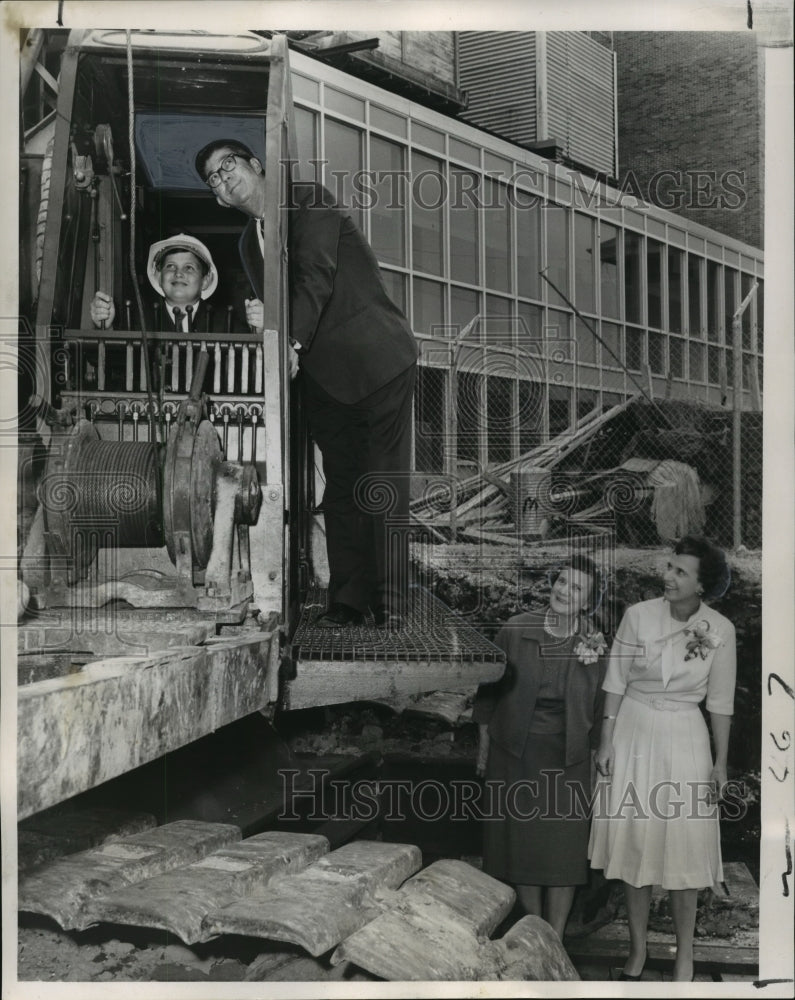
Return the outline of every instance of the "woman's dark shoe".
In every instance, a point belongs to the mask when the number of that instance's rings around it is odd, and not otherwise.
[[[627,981],[636,982],[641,980],[643,975],[646,961],[644,957],[644,962],[639,973],[635,975],[629,974],[623,971],[619,974],[618,979],[620,981]]]
[[[363,624],[364,619],[364,615],[359,611],[341,602],[334,602],[328,610],[315,621],[315,626],[322,628],[342,628],[350,625],[354,626]]]

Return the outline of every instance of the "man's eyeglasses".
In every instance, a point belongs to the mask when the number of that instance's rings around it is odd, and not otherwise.
[[[222,180],[220,172],[229,173],[233,171],[236,167],[238,158],[235,154],[229,154],[223,158],[219,165],[218,169],[214,171],[205,179],[209,187],[214,188],[218,187]]]

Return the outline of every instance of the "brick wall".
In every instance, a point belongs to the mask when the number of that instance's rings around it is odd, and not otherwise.
[[[657,193],[670,210],[757,247],[763,247],[763,60],[753,32],[616,32],[613,37],[617,58],[619,175],[623,183],[631,169],[645,193],[660,170],[681,171],[681,185],[674,178],[660,178]],[[705,193],[695,193],[695,178],[687,178],[685,171],[716,171],[716,185],[704,177],[699,181]],[[744,182],[732,176],[723,184],[720,178],[728,171],[744,172]],[[741,200],[740,187],[746,198],[742,208],[733,207]]]

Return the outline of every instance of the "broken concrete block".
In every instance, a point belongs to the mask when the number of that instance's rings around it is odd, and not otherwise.
[[[19,885],[18,908],[23,911],[39,913],[54,918],[64,930],[85,928],[91,920],[84,920],[84,907],[92,900],[129,885],[193,862],[225,845],[241,838],[240,830],[236,826],[185,820],[168,824],[61,859],[23,878]]]
[[[421,853],[415,846],[356,840],[320,859],[300,874],[275,878],[267,888],[208,915],[204,924],[206,934],[237,933],[297,944],[314,956],[322,955],[381,912],[378,894],[398,886],[421,866]]]
[[[189,945],[213,936],[203,929],[202,922],[208,913],[224,907],[265,887],[275,875],[299,872],[330,849],[325,837],[274,831],[260,834],[221,848],[192,864],[175,869],[91,901],[84,907],[84,920],[158,928],[173,932]]]

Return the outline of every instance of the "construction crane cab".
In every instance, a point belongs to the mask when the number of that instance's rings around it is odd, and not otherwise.
[[[248,32],[225,35],[186,31],[79,30],[60,37],[56,107],[23,128],[21,232],[20,429],[19,814],[21,819],[253,713],[444,689],[470,691],[502,674],[503,655],[424,592],[416,594],[418,612],[408,637],[382,635],[370,627],[353,635],[319,636],[312,623],[325,599],[312,545],[319,499],[315,457],[288,369],[289,315],[286,209],[295,156],[287,38]],[[245,217],[218,205],[194,165],[195,153],[210,140],[237,136],[262,159],[269,191],[263,262],[266,290],[264,333],[248,329],[243,302],[251,293],[236,250]],[[163,323],[165,311],[148,281],[149,246],[177,234],[190,234],[210,249],[218,283],[196,327],[179,335]],[[111,296],[116,310],[112,329],[91,322],[91,301],[98,290]],[[348,665],[358,665],[354,690]]]

